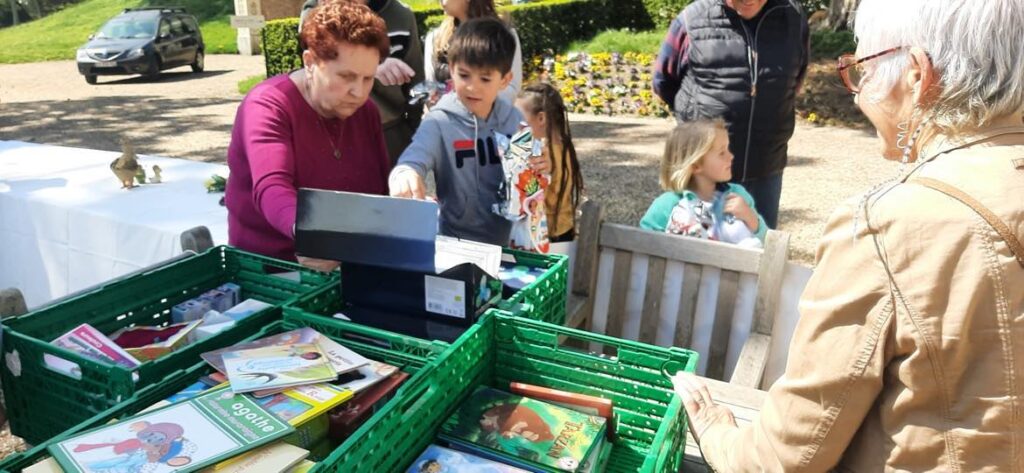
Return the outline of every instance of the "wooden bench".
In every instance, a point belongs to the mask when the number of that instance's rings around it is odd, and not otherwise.
[[[788,253],[789,237],[785,232],[769,231],[763,250],[643,230],[639,228],[603,222],[601,206],[592,200],[583,203],[577,251],[573,265],[574,277],[568,300],[567,325],[613,336],[663,346],[675,346],[693,349],[701,354],[699,374],[753,388],[762,386]]]

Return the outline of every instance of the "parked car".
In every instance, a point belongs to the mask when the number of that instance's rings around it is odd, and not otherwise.
[[[204,70],[204,42],[195,17],[179,7],[150,7],[146,8],[129,8],[106,22],[97,33],[90,36],[88,42],[76,52],[78,70],[89,84],[96,84],[98,75],[123,75],[140,74],[152,79],[157,79],[162,70],[189,65],[195,73]]]

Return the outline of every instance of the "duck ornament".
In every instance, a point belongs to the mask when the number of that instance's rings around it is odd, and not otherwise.
[[[122,189],[130,189],[135,187],[134,181],[141,168],[132,145],[126,138],[121,138],[122,154],[110,164],[110,168],[115,175],[122,184]]]

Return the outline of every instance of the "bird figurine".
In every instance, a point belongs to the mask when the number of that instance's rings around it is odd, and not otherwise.
[[[138,162],[137,157],[131,144],[126,138],[121,138],[122,152],[121,156],[114,160],[110,165],[112,171],[122,184],[122,189],[130,189],[135,187],[134,180],[137,173],[141,167]]]
[[[140,165],[136,173],[135,177],[137,184],[141,185],[146,183],[147,175],[144,167]]]
[[[162,169],[157,165],[153,165],[152,170],[154,175],[150,179],[150,183],[157,184],[162,183],[162,179],[161,175]]]

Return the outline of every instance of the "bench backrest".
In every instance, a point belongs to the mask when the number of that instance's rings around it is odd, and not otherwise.
[[[785,232],[769,231],[763,250],[642,230],[638,228],[602,222],[600,205],[588,200],[583,206],[572,291],[574,296],[587,298],[588,302],[570,320],[591,331],[662,346],[677,346],[693,349],[702,354],[698,372],[710,377],[753,387],[761,386],[788,253],[789,236]]]

